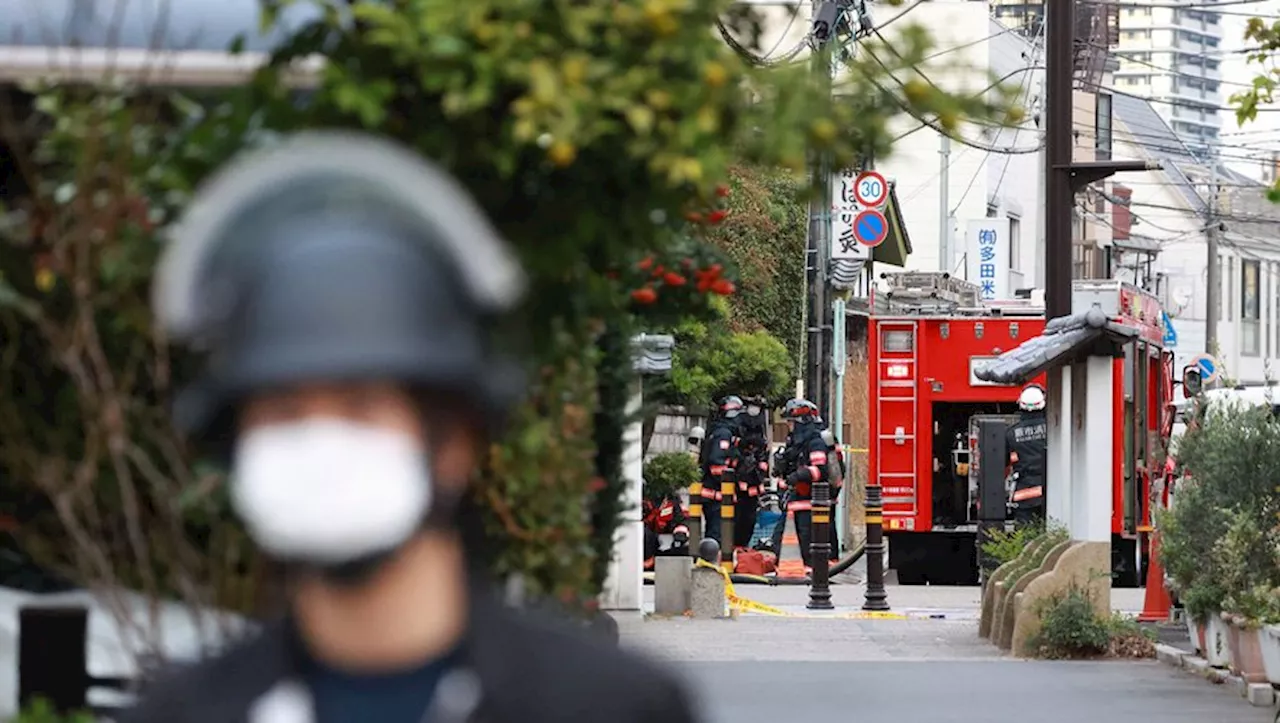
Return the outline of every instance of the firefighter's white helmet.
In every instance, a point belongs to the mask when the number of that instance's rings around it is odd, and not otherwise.
[[[1046,409],[1046,397],[1044,389],[1038,385],[1033,384],[1026,387],[1021,393],[1018,402],[1019,408],[1024,411],[1040,411]]]
[[[688,443],[696,445],[700,445],[705,437],[705,429],[701,426],[695,426],[689,431],[688,438]]]

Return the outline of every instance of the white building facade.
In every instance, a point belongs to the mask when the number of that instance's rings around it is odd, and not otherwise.
[[[1175,349],[1180,367],[1206,350],[1206,319],[1210,290],[1208,284],[1208,230],[1212,224],[1219,229],[1220,305],[1215,353],[1230,379],[1245,384],[1263,383],[1280,371],[1280,230],[1280,210],[1265,199],[1263,185],[1251,185],[1249,179],[1219,165],[1215,178],[1213,166],[1202,162],[1187,147],[1179,147],[1174,131],[1158,119],[1158,109],[1142,101],[1122,99],[1116,105],[1115,149],[1117,157],[1157,161],[1164,169],[1124,175],[1113,184],[1126,188],[1133,236],[1148,240],[1152,261],[1147,272],[1134,270],[1134,279],[1159,295],[1179,338]],[[1217,208],[1212,203],[1216,188]]]
[[[1127,2],[1119,14],[1119,43],[1116,53],[1121,62],[1114,79],[1116,90],[1149,99],[1161,116],[1194,154],[1205,158],[1215,148],[1225,121],[1220,109],[1225,97],[1223,90],[1223,16],[1207,4],[1197,3],[1181,8],[1170,7],[1170,2]]]

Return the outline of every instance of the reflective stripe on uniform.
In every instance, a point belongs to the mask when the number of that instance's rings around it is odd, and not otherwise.
[[[682,534],[689,535],[689,528],[685,525],[681,524],[676,526],[673,530],[672,534]]]
[[[788,503],[787,509],[792,512],[801,511],[810,511],[812,508],[812,503],[808,500],[799,500]]]
[[[807,469],[813,481],[818,481],[821,477],[821,471],[818,467],[814,466],[808,466]]]
[[[709,470],[712,475],[720,475],[727,471],[728,468],[727,465],[714,465],[710,466]]]
[[[704,486],[701,492],[701,497],[710,500],[719,500],[721,497],[721,493],[708,486]]]
[[[1012,496],[1013,501],[1018,502],[1030,499],[1038,498],[1043,495],[1043,486],[1036,486],[1027,488],[1015,490]]]
[[[824,451],[814,451],[809,454],[809,460],[812,465],[822,465],[827,463],[827,453]]]

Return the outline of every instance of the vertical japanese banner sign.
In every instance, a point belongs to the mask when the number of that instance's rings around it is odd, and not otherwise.
[[[862,209],[855,196],[854,190],[858,174],[857,170],[846,170],[831,177],[832,198],[831,259],[867,259],[870,255],[870,249],[855,238],[853,227],[854,219]]]
[[[1010,253],[1009,224],[1008,218],[983,218],[968,221],[966,233],[966,267],[968,280],[979,285],[981,301],[1005,300],[1010,298],[1009,279]]]

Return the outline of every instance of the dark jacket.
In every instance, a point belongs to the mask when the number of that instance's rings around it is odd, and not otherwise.
[[[1017,461],[1012,468],[1018,475],[1012,500],[1022,506],[1037,506],[1044,503],[1044,486],[1047,469],[1047,426],[1046,417],[1043,412],[1024,412],[1016,423],[1010,426],[1006,433],[1006,446],[1009,451],[1017,454]]]
[[[784,480],[784,486],[793,492],[793,499],[808,500],[812,498],[812,483],[820,481],[830,481],[828,466],[829,462],[828,446],[821,436],[821,430],[814,425],[798,426],[790,441],[791,455],[795,461],[795,467]]]
[[[584,721],[690,723],[694,720],[687,698],[674,679],[651,664],[619,651],[612,642],[570,629],[569,625],[504,608],[486,593],[475,592],[470,617],[479,623],[471,627],[463,651],[464,665],[451,675],[471,678],[461,689],[480,692],[468,710],[424,716],[425,723],[542,723]],[[140,705],[117,718],[120,723],[256,723],[253,710],[260,704],[284,704],[297,711],[298,677],[301,660],[299,642],[288,621],[268,625],[261,633],[214,658],[177,671],[148,688]]]
[[[722,499],[722,482],[733,482],[732,469],[736,455],[734,430],[730,425],[718,421],[707,432],[700,461],[703,490],[702,494],[704,498],[717,501]]]

